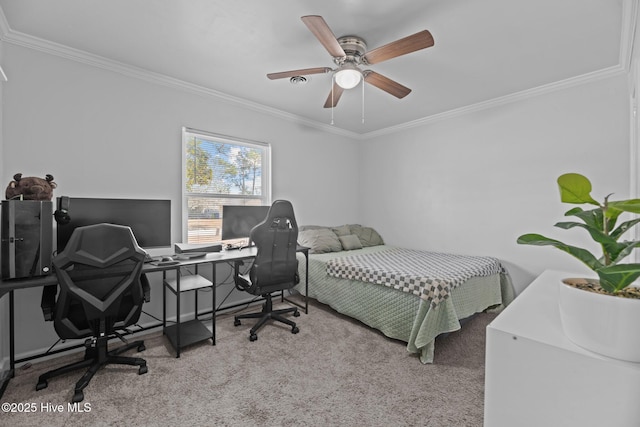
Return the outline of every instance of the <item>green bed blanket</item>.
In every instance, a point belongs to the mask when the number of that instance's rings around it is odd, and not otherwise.
[[[422,363],[433,363],[435,337],[439,335],[460,329],[460,320],[494,306],[505,306],[513,300],[514,294],[512,283],[507,273],[497,274],[484,277],[473,277],[454,289],[449,297],[435,307],[430,307],[429,303],[415,295],[387,287],[362,281],[342,279],[329,276],[326,272],[326,262],[337,257],[373,253],[390,249],[386,244],[349,251],[309,255],[309,292],[308,296],[330,306],[338,312],[358,320],[369,326],[379,330],[388,337],[407,342],[407,351],[418,354]],[[301,278],[305,277],[305,267],[304,256],[300,254],[299,273]],[[295,289],[305,294],[304,278]]]

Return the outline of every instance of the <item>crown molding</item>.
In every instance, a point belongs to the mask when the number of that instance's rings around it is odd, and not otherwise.
[[[237,97],[212,89],[148,70],[116,61],[33,36],[12,30],[7,21],[3,11],[0,6],[0,40],[9,43],[53,55],[167,87],[175,88],[203,96],[212,97],[230,104],[330,133],[347,137],[356,140],[365,140],[402,131],[467,114],[504,105],[595,81],[620,75],[629,72],[632,62],[636,29],[639,0],[622,0],[622,27],[618,65],[556,82],[440,113],[375,131],[361,134],[346,130]]]
[[[3,9],[0,6],[0,40],[4,40],[4,37],[9,33],[10,29],[8,22],[4,13]]]
[[[525,90],[489,100],[450,110],[398,125],[360,135],[363,139],[367,139],[398,132],[417,127],[483,110],[490,109],[539,96],[545,94],[581,85],[603,79],[621,75],[627,72],[621,65],[616,65],[605,69],[589,73],[579,76]]]
[[[619,64],[623,67],[625,71],[629,72],[631,68],[631,64],[633,59],[634,45],[635,40],[638,14],[638,0],[624,0],[622,4],[622,28],[620,41]]]
[[[4,14],[0,13],[0,29],[2,33],[1,40],[8,43],[38,51],[106,70],[167,87],[175,88],[202,96],[212,97],[227,103],[303,125],[357,140],[358,134],[326,124],[304,118],[300,116],[237,97],[209,88],[191,83],[159,73],[106,58],[50,41],[12,30],[7,25],[6,32],[2,25]]]

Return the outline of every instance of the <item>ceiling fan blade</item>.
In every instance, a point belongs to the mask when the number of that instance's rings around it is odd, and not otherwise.
[[[290,77],[306,75],[327,73],[333,70],[328,67],[316,67],[318,68],[313,68],[294,70],[267,74],[267,77],[272,80],[276,79],[285,78],[290,78]]]
[[[364,57],[364,58],[368,64],[374,64],[419,50],[430,47],[434,45],[434,40],[431,34],[427,29],[422,31],[401,39],[395,41],[367,52]]]
[[[363,74],[365,75],[364,80],[368,83],[396,97],[401,99],[410,93],[412,90],[380,74],[370,70],[366,70]]]
[[[342,47],[341,47],[332,31],[322,17],[317,15],[301,16],[302,21],[306,24],[309,29],[326,49],[333,57],[345,57],[346,55]]]
[[[344,90],[344,89],[335,83],[334,82],[332,92],[330,92],[328,97],[324,105],[324,108],[331,108],[336,106]]]

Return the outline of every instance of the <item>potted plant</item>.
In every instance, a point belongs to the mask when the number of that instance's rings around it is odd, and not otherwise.
[[[632,284],[640,277],[640,263],[621,263],[640,245],[640,241],[620,241],[622,236],[640,222],[640,218],[630,219],[615,225],[623,212],[640,214],[640,199],[610,201],[611,193],[600,203],[591,196],[592,184],[585,176],[575,173],[567,173],[558,178],[561,201],[565,203],[596,206],[588,211],[576,206],[564,215],[577,218],[582,222],[571,221],[559,222],[554,226],[564,229],[580,228],[585,229],[602,250],[601,256],[596,256],[588,250],[537,234],[525,234],[516,239],[519,244],[555,247],[575,257],[597,274],[598,278],[569,278],[564,280],[559,289],[559,307],[564,332],[570,340],[584,348],[607,356],[640,363],[640,335],[637,331],[640,321],[640,288]]]

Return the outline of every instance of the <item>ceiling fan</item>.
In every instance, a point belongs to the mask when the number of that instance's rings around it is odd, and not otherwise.
[[[333,87],[324,105],[325,108],[331,108],[336,106],[344,90],[357,86],[362,80],[398,98],[402,98],[411,93],[410,89],[372,70],[361,70],[359,66],[376,64],[402,55],[433,46],[434,40],[431,34],[427,29],[369,51],[367,51],[366,44],[362,38],[355,36],[344,36],[337,39],[321,15],[309,15],[301,18],[309,29],[331,55],[338,68],[321,67],[302,69],[266,74],[269,79],[290,78],[314,74],[333,73]]]

